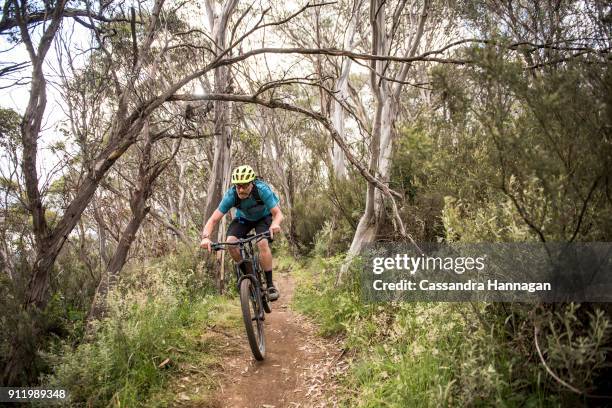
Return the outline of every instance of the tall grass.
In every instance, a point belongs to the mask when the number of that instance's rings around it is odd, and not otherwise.
[[[187,366],[205,368],[217,359],[215,344],[204,336],[209,325],[234,327],[238,321],[233,316],[238,316],[235,304],[229,298],[213,295],[210,283],[189,253],[178,253],[148,265],[134,265],[126,270],[121,284],[108,297],[109,313],[102,322],[97,322],[95,338],[73,348],[69,343],[61,344],[55,352],[45,356],[54,368],[53,374],[44,379],[45,386],[68,389],[70,396],[66,406],[107,407],[167,406],[174,397],[175,391],[165,389],[170,381]]]
[[[341,400],[346,406],[371,407],[507,406],[569,406],[579,402],[575,397],[560,394],[548,386],[543,368],[533,357],[535,353],[518,333],[509,336],[507,322],[497,317],[488,304],[444,303],[364,303],[360,296],[359,283],[355,278],[342,287],[334,287],[334,278],[340,258],[318,259],[295,265],[292,269],[298,281],[294,303],[296,309],[314,318],[320,326],[322,335],[343,335],[346,346],[353,351],[354,358],[342,382]]]

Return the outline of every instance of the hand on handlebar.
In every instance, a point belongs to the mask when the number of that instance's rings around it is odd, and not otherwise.
[[[274,233],[280,233],[281,231],[281,229],[279,225],[272,224],[269,229],[270,235],[270,239],[273,239],[274,237]]]
[[[212,251],[212,241],[208,238],[203,238],[201,241],[200,246],[201,248],[205,248],[208,249],[208,253]]]

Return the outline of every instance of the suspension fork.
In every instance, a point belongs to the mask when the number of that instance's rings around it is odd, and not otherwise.
[[[254,280],[257,280],[256,271],[256,267],[254,264],[255,259],[253,252],[252,247],[249,247],[250,251],[244,246],[240,245],[240,253],[242,260],[236,264],[237,284],[238,293],[240,290],[240,285],[243,279],[247,278],[252,280],[253,285],[258,289],[260,285]],[[245,271],[244,273],[240,267],[243,263],[245,266]]]
[[[258,313],[258,318],[265,321],[265,315],[263,306],[262,295],[263,288],[261,280],[261,276],[257,275],[261,272],[256,264],[258,258],[253,249],[251,242],[248,242],[249,248],[241,247],[241,255],[242,259],[241,263],[245,263],[246,270],[247,268],[247,273],[241,273],[237,283],[239,292],[241,283],[245,279],[250,279],[255,292],[255,297],[254,301],[257,303]],[[250,266],[251,271],[248,270]]]

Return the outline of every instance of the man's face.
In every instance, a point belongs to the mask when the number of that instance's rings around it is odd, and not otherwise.
[[[250,194],[252,190],[253,186],[252,182],[248,182],[250,183],[240,184],[235,184],[237,193],[240,199],[247,199]]]

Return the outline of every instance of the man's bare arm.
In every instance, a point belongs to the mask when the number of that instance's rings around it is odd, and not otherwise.
[[[220,211],[216,209],[206,223],[203,229],[202,234],[202,239],[210,237],[211,234],[214,228],[219,221],[223,218],[224,214]]]
[[[200,247],[207,248],[210,253],[212,251],[210,236],[214,228],[219,221],[223,218],[224,214],[220,211],[216,209],[211,216],[207,221],[203,229],[202,233]]]
[[[274,233],[279,232],[280,232],[280,224],[282,221],[284,217],[281,211],[279,206],[278,205],[276,206],[270,210],[272,215],[272,225],[271,223],[270,230],[271,238],[273,238]]]

